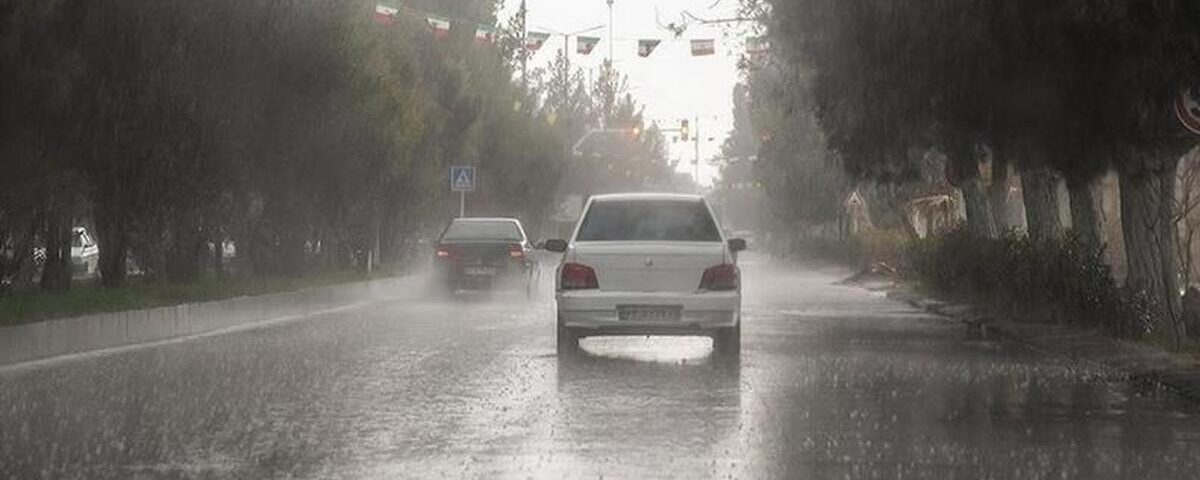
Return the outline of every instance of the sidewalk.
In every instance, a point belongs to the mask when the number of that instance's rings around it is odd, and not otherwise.
[[[404,290],[401,284],[416,281],[410,276],[315,287],[294,291],[185,304],[167,307],[97,314],[0,327],[0,368],[9,366],[70,355],[101,351],[261,327],[272,324],[298,320],[314,315],[355,305]]]
[[[888,298],[905,302],[913,306],[963,323],[971,335],[999,335],[1024,344],[1043,352],[1102,365],[1128,375],[1132,378],[1157,383],[1177,391],[1189,399],[1200,401],[1200,364],[1149,345],[1112,338],[1098,331],[1063,325],[1031,323],[1018,323],[1006,318],[1001,318],[968,305],[937,300],[900,288],[893,281],[876,277],[849,279],[843,283],[871,290],[887,292]]]

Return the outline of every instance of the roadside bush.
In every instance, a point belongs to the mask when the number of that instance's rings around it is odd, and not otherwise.
[[[807,259],[828,260],[843,263],[854,263],[855,255],[853,245],[845,240],[829,237],[814,237],[793,238],[780,252],[784,255],[794,255]]]
[[[894,270],[899,270],[904,265],[907,251],[910,244],[910,238],[901,229],[873,229],[854,235],[851,239],[854,262],[860,266],[870,266],[882,263]]]
[[[1156,310],[1150,300],[1143,295],[1134,295],[1117,286],[1100,252],[1086,249],[1072,236],[1049,242],[1036,242],[1018,234],[1008,234],[996,240],[973,239],[966,230],[960,228],[944,235],[912,242],[907,251],[906,274],[935,292],[982,303],[1021,317],[1098,328],[1119,337],[1138,337],[1147,333]]]
[[[868,267],[882,263],[893,269],[899,269],[905,262],[909,241],[904,232],[897,230],[871,230],[856,234],[847,239],[841,239],[829,237],[808,237],[796,239],[792,246],[792,253],[806,258],[830,260],[858,267]]]

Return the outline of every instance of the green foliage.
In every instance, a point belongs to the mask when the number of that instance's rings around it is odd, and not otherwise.
[[[910,167],[907,149],[937,147],[967,168],[978,156],[971,153],[973,145],[986,145],[1009,152],[1017,161],[1041,161],[1040,153],[1052,154],[1048,161],[1070,174],[1093,175],[1109,164],[1110,157],[1086,154],[1104,151],[1095,144],[1133,148],[1159,147],[1179,140],[1180,131],[1169,115],[1170,101],[1179,86],[1199,81],[1200,32],[1190,26],[1200,19],[1200,8],[1193,2],[1174,0],[1077,0],[1073,1],[1005,0],[930,1],[907,6],[884,0],[773,1],[768,23],[782,63],[797,65],[811,73],[816,113],[833,149],[843,156],[849,173],[882,180],[903,177]],[[1040,152],[1027,159],[1030,148]]]
[[[582,139],[579,147],[580,155],[571,159],[558,192],[580,195],[609,192],[652,189],[667,190],[678,187],[673,165],[668,162],[666,139],[658,125],[647,122],[643,114],[644,108],[629,91],[627,78],[606,62],[592,84],[588,84],[581,69],[572,70],[565,55],[560,52],[546,70],[535,70],[531,76],[533,87],[532,93],[539,102],[537,112],[570,146]]]
[[[1053,188],[1040,167],[1051,167],[1075,185],[1082,185],[1114,167],[1120,175],[1129,286],[1144,291],[1163,308],[1163,323],[1177,323],[1180,314],[1176,276],[1172,183],[1179,157],[1195,146],[1195,138],[1178,125],[1171,109],[1180,89],[1200,82],[1200,2],[1185,0],[935,0],[913,3],[886,0],[742,0],[746,11],[760,15],[769,31],[772,59],[796,86],[806,86],[812,94],[811,106],[827,145],[853,179],[906,183],[915,180],[926,152],[935,151],[947,157],[946,174],[962,191],[968,223],[977,237],[991,238],[996,231],[990,205],[980,187],[978,163],[990,155],[993,161],[1017,165],[1025,173],[1030,229],[1037,236],[1056,236],[1061,229],[1055,214]],[[1077,215],[1088,238],[1096,238],[1094,215]],[[1171,328],[1178,342],[1184,328]]]
[[[881,263],[890,269],[902,269],[911,240],[908,235],[899,229],[871,229],[852,236],[850,241],[854,249],[854,255],[859,265],[867,267]]]
[[[841,159],[829,150],[826,139],[811,110],[811,95],[806,85],[795,76],[797,72],[773,67],[748,71],[745,83],[734,87],[735,128],[724,148],[726,155],[735,156],[757,155],[754,171],[766,194],[769,209],[778,225],[816,225],[835,221],[841,216],[842,202],[849,190]],[[790,229],[775,225],[779,230],[791,234]]]
[[[370,18],[375,2],[331,0],[284,2],[253,0],[91,2],[82,0],[19,1],[0,8],[0,97],[0,156],[5,162],[0,180],[0,280],[12,279],[33,239],[47,236],[43,220],[67,210],[46,205],[70,204],[75,221],[93,227],[100,242],[102,280],[111,287],[122,283],[128,257],[149,277],[187,282],[221,270],[211,251],[228,240],[237,243],[237,272],[265,275],[299,275],[313,270],[349,268],[370,251],[383,263],[399,261],[406,243],[440,224],[456,210],[444,185],[448,165],[467,164],[480,167],[481,189],[471,196],[472,212],[539,217],[552,196],[566,158],[566,138],[526,107],[527,92],[512,82],[513,68],[497,47],[475,44],[466,28],[447,40],[433,39],[423,19],[400,15],[394,25],[379,25]],[[484,24],[494,23],[496,2],[489,0],[422,1],[412,6]],[[48,193],[47,183],[68,185],[76,197]]]
[[[862,269],[879,269],[878,273],[891,274],[906,266],[911,242],[906,234],[898,230],[873,229],[853,235],[846,239],[841,239],[826,237],[811,237],[796,239],[791,252],[807,259],[818,260],[830,260]]]
[[[944,235],[915,241],[909,247],[905,272],[926,287],[942,294],[984,302],[994,307],[1023,316],[1049,315],[1051,319],[1100,329],[1121,337],[1137,337],[1149,332],[1155,308],[1146,295],[1127,292],[1116,285],[1099,251],[1088,251],[1071,236],[1058,241],[1034,242],[1027,237],[1010,234],[994,240],[973,238],[962,228]]]
[[[0,303],[0,326],[12,325],[73,316],[159,307],[253,295],[260,295],[364,280],[360,272],[350,271],[330,271],[317,275],[296,278],[290,277],[262,277],[218,280],[212,279],[183,284],[144,282],[134,280],[119,288],[104,288],[91,284],[80,285],[68,292],[27,291],[13,294]]]

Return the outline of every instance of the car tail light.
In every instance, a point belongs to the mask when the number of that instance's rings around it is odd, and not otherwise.
[[[736,290],[739,285],[739,275],[737,267],[732,264],[720,264],[708,268],[704,271],[699,288],[703,290],[720,291]]]
[[[525,260],[525,254],[524,250],[520,244],[509,244],[509,254],[510,258],[517,260]]]
[[[436,258],[441,259],[448,259],[453,256],[453,251],[450,246],[444,245],[439,245],[436,250]]]
[[[594,269],[585,265],[574,263],[568,263],[563,265],[561,272],[561,288],[565,290],[594,289],[598,288],[598,280]]]

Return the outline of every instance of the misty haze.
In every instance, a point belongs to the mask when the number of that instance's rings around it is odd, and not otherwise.
[[[5,0],[0,3],[0,479],[364,478],[1200,479],[1200,3],[1190,0],[972,0],[909,2],[862,0]]]

